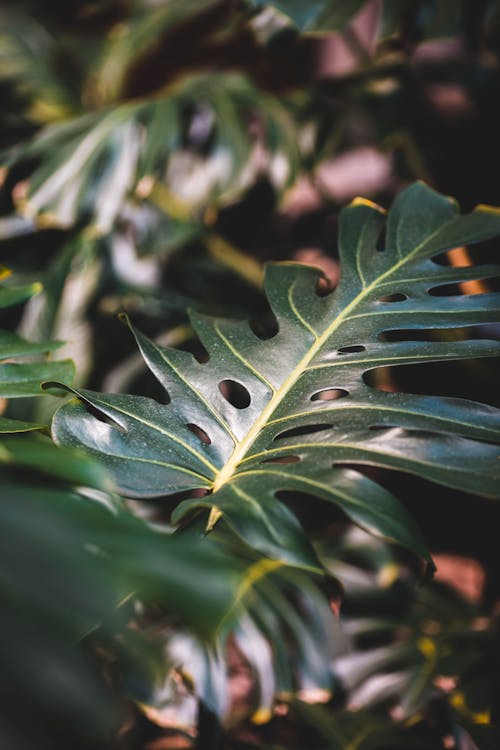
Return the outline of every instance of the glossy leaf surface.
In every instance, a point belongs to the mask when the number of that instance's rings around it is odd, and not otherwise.
[[[182,502],[174,515],[177,520],[196,508],[212,506],[211,523],[223,514],[236,531],[264,554],[297,565],[315,568],[315,560],[297,519],[276,496],[283,489],[308,494],[338,505],[356,523],[428,558],[422,539],[407,513],[390,493],[353,467],[376,466],[411,473],[442,484],[493,497],[500,496],[498,411],[486,405],[464,400],[386,392],[366,384],[365,374],[377,367],[464,359],[500,355],[500,343],[472,338],[456,341],[417,338],[420,331],[460,328],[496,320],[500,311],[500,294],[438,296],[433,292],[444,285],[498,274],[498,267],[452,268],[435,262],[432,258],[455,246],[480,241],[500,233],[500,215],[495,210],[480,207],[469,215],[460,215],[454,202],[417,183],[401,193],[386,218],[381,208],[359,199],[342,212],[340,231],[341,283],[334,293],[323,298],[316,293],[318,271],[293,263],[270,265],[266,273],[266,291],[278,324],[278,332],[271,340],[261,341],[245,323],[192,315],[192,324],[209,355],[208,363],[198,363],[190,353],[159,347],[135,331],[143,358],[170,396],[167,406],[143,397],[74,391],[79,397],[60,408],[52,426],[57,442],[82,447],[108,464],[122,493],[140,498],[202,488],[211,494]],[[385,340],[384,333],[403,329],[402,340]],[[386,232],[383,250],[377,249],[384,227]]]

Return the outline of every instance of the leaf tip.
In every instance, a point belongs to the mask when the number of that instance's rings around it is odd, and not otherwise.
[[[7,278],[12,274],[11,270],[7,268],[2,266],[1,268],[0,266],[0,280],[3,280]]]
[[[131,326],[130,318],[129,318],[128,314],[124,312],[120,312],[117,317],[119,321],[125,325],[130,328]]]
[[[383,215],[386,215],[387,211],[385,209],[374,202],[366,198],[360,197],[358,196],[353,199],[349,205],[349,207],[365,206],[374,210]]]

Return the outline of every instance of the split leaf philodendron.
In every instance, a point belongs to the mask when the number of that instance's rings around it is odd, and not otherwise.
[[[221,516],[251,545],[269,557],[306,568],[318,567],[315,555],[296,517],[279,498],[280,491],[288,490],[314,496],[338,505],[352,520],[369,531],[401,544],[430,562],[423,540],[405,509],[384,487],[362,473],[365,466],[404,471],[450,487],[494,497],[500,496],[499,429],[498,409],[472,401],[383,391],[366,383],[366,374],[375,368],[500,355],[500,342],[471,338],[440,340],[437,334],[423,339],[419,332],[466,327],[496,321],[500,308],[499,293],[440,295],[440,287],[500,274],[499,266],[453,268],[432,259],[450,249],[500,235],[500,212],[484,206],[462,216],[454,202],[418,182],[401,193],[388,214],[369,201],[357,199],[341,213],[339,240],[342,281],[333,293],[322,297],[316,292],[319,271],[296,263],[270,264],[266,270],[265,289],[279,328],[274,338],[260,340],[245,322],[214,319],[192,313],[191,322],[209,355],[208,363],[200,363],[189,353],[159,346],[131,327],[147,365],[169,393],[168,405],[144,397],[73,390],[78,397],[63,405],[54,416],[53,431],[56,442],[81,448],[105,461],[124,495],[147,498],[189,490],[206,489],[206,495],[181,501],[173,515],[176,522],[198,508],[211,507],[209,526]],[[403,338],[383,335],[394,330],[405,331]]]

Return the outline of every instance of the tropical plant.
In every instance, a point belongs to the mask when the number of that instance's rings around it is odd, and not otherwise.
[[[107,746],[123,721],[124,707],[107,682],[126,681],[125,695],[130,699],[154,702],[154,693],[171,689],[179,669],[174,658],[176,644],[181,640],[180,626],[189,627],[191,641],[210,667],[205,692],[190,701],[189,725],[196,725],[199,699],[219,714],[228,709],[225,685],[218,691],[212,681],[214,663],[223,668],[221,649],[230,631],[236,630],[259,637],[247,599],[249,594],[259,597],[259,579],[271,575],[276,565],[235,547],[230,538],[214,539],[201,545],[196,535],[172,536],[168,527],[155,525],[137,517],[118,499],[103,467],[74,450],[58,447],[44,435],[24,434],[45,429],[43,425],[2,416],[0,448],[1,539],[0,568],[2,572],[0,651],[3,667],[1,738],[5,743],[28,743],[26,747],[66,747],[69,741],[83,747]],[[42,396],[39,375],[71,378],[73,369],[70,362],[26,363],[0,363],[1,393],[3,398]],[[310,598],[310,609],[328,609],[313,582],[281,573],[280,600],[269,613],[274,628],[282,628],[286,614],[294,612],[281,591],[285,585],[291,590],[301,585]],[[296,638],[303,678],[329,680],[321,673],[319,653],[313,664],[309,658],[315,647],[306,629],[297,622]],[[2,358],[23,357],[57,349],[57,344],[32,344],[7,331],[1,331]],[[40,285],[2,287],[0,301],[4,309],[40,291]],[[165,629],[170,633],[168,659],[162,652],[166,638],[147,633],[148,609],[162,614]],[[280,689],[291,691],[297,686],[283,654],[281,674],[277,679]],[[269,714],[274,696],[267,691],[256,706]],[[270,628],[267,634],[279,651],[281,641]],[[143,635],[133,631],[140,620],[145,624]],[[22,720],[28,711],[31,719],[27,725]],[[176,726],[183,712],[176,710]],[[205,570],[201,586],[199,570]],[[329,618],[323,611],[322,624]],[[109,672],[106,681],[100,671]],[[321,640],[328,635],[323,628]]]
[[[490,237],[500,231],[498,212],[482,206],[471,214],[459,215],[455,204],[419,183],[400,194],[389,213],[382,246],[379,241],[386,222],[382,210],[365,201],[356,201],[340,218],[342,279],[337,291],[324,297],[317,293],[318,272],[297,264],[275,265],[267,270],[266,286],[278,331],[271,339],[260,340],[245,323],[212,319],[192,313],[191,322],[209,356],[202,364],[187,352],[160,347],[131,327],[144,359],[167,393],[163,403],[139,396],[104,394],[68,387],[78,396],[57,410],[52,426],[56,442],[81,449],[106,463],[123,495],[145,499],[194,490],[196,496],[182,500],[172,515],[177,522],[209,508],[204,527],[210,533],[223,518],[245,543],[268,558],[269,564],[293,566],[320,574],[323,567],[306,534],[283,500],[283,491],[299,493],[304,504],[316,496],[339,506],[357,524],[414,552],[433,566],[417,527],[391,494],[362,469],[368,466],[406,471],[446,485],[497,497],[500,489],[497,465],[498,411],[481,403],[383,391],[366,382],[365,373],[381,366],[498,355],[497,343],[469,337],[439,340],[439,331],[466,327],[494,319],[497,294],[443,296],[445,286],[498,274],[498,267],[453,268],[431,260],[452,247]]]
[[[454,203],[419,183],[401,193],[387,216],[386,235],[379,241],[386,224],[383,210],[360,199],[342,212],[340,229],[341,283],[334,293],[322,297],[317,291],[319,272],[297,264],[268,266],[265,285],[279,332],[263,342],[246,323],[212,319],[192,313],[191,322],[209,356],[208,363],[197,362],[191,354],[157,346],[132,328],[144,359],[167,393],[168,404],[137,396],[102,395],[74,388],[79,398],[62,406],[53,419],[54,440],[82,449],[105,460],[124,495],[150,498],[187,490],[205,490],[206,495],[182,501],[173,516],[178,521],[194,510],[210,507],[209,531],[222,515],[244,539],[267,556],[308,569],[317,569],[317,561],[295,518],[277,496],[280,491],[299,491],[338,504],[353,521],[431,561],[410,518],[387,491],[359,470],[363,466],[385,467],[414,473],[449,486],[481,491],[484,495],[498,496],[500,485],[497,470],[497,411],[483,404],[384,392],[366,382],[366,373],[378,367],[499,355],[498,343],[469,337],[461,341],[431,340],[436,331],[492,322],[498,310],[497,294],[442,296],[445,285],[498,274],[498,267],[451,268],[432,260],[452,247],[481,240],[500,233],[500,215],[486,206],[462,217]],[[428,332],[420,341],[415,332]]]

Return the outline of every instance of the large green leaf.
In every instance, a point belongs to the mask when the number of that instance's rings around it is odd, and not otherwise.
[[[500,233],[500,214],[484,206],[467,215],[459,215],[455,203],[418,182],[400,194],[388,215],[368,201],[357,200],[342,212],[340,232],[341,282],[335,293],[322,298],[316,291],[318,271],[293,263],[270,265],[266,275],[266,291],[278,323],[278,333],[268,341],[259,339],[244,322],[211,319],[193,313],[191,321],[209,355],[208,363],[200,363],[189,353],[158,347],[140,333],[134,332],[145,361],[170,394],[168,405],[137,396],[97,394],[83,389],[56,413],[52,429],[57,442],[82,447],[108,464],[122,493],[139,497],[159,496],[181,491],[203,489],[210,494],[181,502],[175,514],[176,521],[198,508],[212,506],[210,527],[222,513],[237,532],[265,554],[298,565],[315,567],[315,561],[296,518],[276,496],[282,489],[307,493],[337,505],[360,526],[405,546],[428,559],[422,539],[405,510],[390,493],[360,471],[363,466],[376,466],[408,472],[451,487],[495,497],[500,495],[498,451],[499,428],[498,411],[486,405],[464,400],[385,392],[365,383],[365,374],[378,367],[500,355],[500,343],[470,338],[458,341],[417,338],[422,331],[464,327],[495,320],[500,309],[500,294],[439,296],[440,286],[498,274],[498,267],[454,268],[434,262],[432,258],[455,246],[479,241]],[[385,332],[405,330],[402,340],[384,340]],[[387,232],[383,251],[376,249],[385,225]]]

